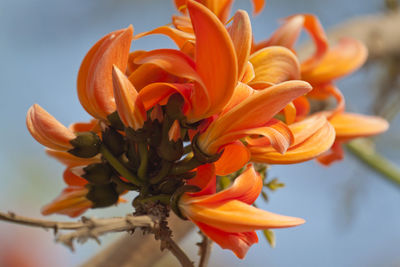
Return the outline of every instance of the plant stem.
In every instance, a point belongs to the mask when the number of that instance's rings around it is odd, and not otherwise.
[[[135,185],[139,186],[142,185],[142,182],[124,166],[108,149],[103,143],[100,148],[100,152],[103,156],[114,169],[122,176],[128,180]]]
[[[355,155],[366,164],[370,167],[376,171],[381,174],[387,179],[392,182],[400,186],[400,169],[394,164],[371,148],[364,140],[358,140],[350,142],[346,145],[349,151]]]
[[[140,165],[138,171],[138,175],[141,180],[145,180],[147,176],[148,157],[148,153],[147,144],[145,143],[139,143],[138,146],[140,158]]]

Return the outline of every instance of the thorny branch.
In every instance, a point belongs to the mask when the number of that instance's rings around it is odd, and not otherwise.
[[[85,242],[89,239],[93,239],[100,243],[99,237],[102,235],[113,232],[132,232],[139,227],[148,233],[153,233],[156,237],[156,239],[161,239],[161,249],[168,248],[180,262],[183,267],[191,267],[194,265],[187,256],[175,242],[171,239],[171,233],[165,221],[161,221],[154,216],[145,215],[139,216],[129,215],[129,214],[124,217],[104,218],[92,218],[82,217],[80,222],[62,222],[37,219],[16,215],[15,213],[11,212],[6,213],[0,212],[0,220],[18,224],[47,229],[53,229],[56,236],[56,241],[62,243],[74,251],[73,242],[75,240],[82,243]],[[61,234],[57,232],[60,230],[72,230],[73,232],[66,234]]]

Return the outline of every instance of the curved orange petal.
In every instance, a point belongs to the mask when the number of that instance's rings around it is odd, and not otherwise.
[[[286,19],[284,24],[278,28],[271,37],[267,40],[257,44],[254,44],[253,51],[257,51],[263,48],[270,46],[283,46],[292,50],[294,46],[299,37],[302,27],[303,27],[305,18],[301,15],[296,15]]]
[[[290,102],[288,105],[287,104],[283,110],[285,118],[285,122],[288,124],[293,124],[291,123],[295,122],[297,113],[296,108],[296,107],[293,102]]]
[[[256,15],[262,11],[265,5],[265,0],[253,0],[251,1],[253,5],[253,11],[254,15]]]
[[[264,126],[269,121],[281,110],[294,99],[310,91],[311,87],[308,83],[301,81],[291,81],[287,82],[284,82],[271,87],[267,90],[258,91],[258,92],[250,96],[213,122],[204,133],[199,136],[198,144],[205,152],[210,144],[219,138],[229,133],[236,132],[241,130],[255,128]]]
[[[146,86],[152,83],[161,82],[177,82],[179,78],[172,75],[156,65],[150,64],[141,65],[129,75],[129,80],[138,92],[139,92]]]
[[[237,61],[234,46],[230,37],[225,27],[212,12],[202,5],[193,1],[188,1],[188,8],[196,37],[196,48],[195,53],[196,69],[205,85],[209,98],[205,98],[204,95],[198,94],[203,92],[197,88],[194,92],[193,101],[195,109],[192,120],[205,118],[215,114],[219,113],[228,102],[232,95],[237,83]],[[203,103],[208,100],[210,103]],[[201,108],[196,108],[196,106],[201,106]]]
[[[197,186],[202,189],[200,190],[202,191],[191,193],[187,193],[187,195],[193,197],[206,195],[213,194],[216,192],[216,177],[215,168],[214,164],[203,164],[196,169],[196,176],[193,178],[188,180],[186,184],[191,185]]]
[[[366,61],[368,54],[367,48],[360,42],[354,39],[348,38],[344,38],[339,41],[339,43],[330,49],[328,51],[317,65],[311,69],[305,70],[302,69],[302,79],[314,84],[320,84],[332,81],[348,74],[358,69]]]
[[[252,31],[250,19],[246,11],[240,10],[235,13],[233,17],[233,21],[231,26],[229,27],[228,31],[230,35],[234,45],[237,57],[238,75],[238,79],[242,78],[247,66],[248,59],[250,54],[252,42]]]
[[[294,106],[295,104],[296,112],[296,117],[300,117],[301,118],[309,114],[311,108],[307,97],[303,96],[302,96],[298,98],[296,98],[293,102]]]
[[[242,168],[245,164],[249,162],[250,157],[250,153],[240,140],[235,142],[224,146],[224,150],[221,157],[214,163],[216,170],[216,174],[221,176],[230,174],[237,171]]]
[[[66,169],[63,174],[63,179],[66,184],[70,186],[83,186],[87,184],[88,182],[88,181],[81,177],[73,173],[70,169]]]
[[[300,65],[297,58],[295,54],[285,47],[273,46],[262,49],[251,55],[249,60],[253,66],[255,74],[255,76],[248,85],[252,86],[254,84],[268,82],[266,83],[275,84],[289,80],[296,80],[300,79]]]
[[[218,244],[221,248],[226,249],[233,251],[238,258],[243,259],[247,253],[249,249],[253,244],[258,243],[258,239],[257,234],[253,231],[249,232],[235,233],[226,232],[210,226],[206,224],[198,222],[194,222],[205,235]]]
[[[142,127],[146,118],[146,112],[143,104],[136,90],[130,82],[128,78],[113,64],[112,74],[114,93],[117,110],[122,122],[126,125],[136,130]]]
[[[185,113],[192,108],[192,104],[190,98],[191,94],[193,90],[193,84],[181,84],[159,83],[152,83],[142,89],[139,93],[140,98],[144,105],[146,110],[148,110],[157,104],[165,104],[171,94],[178,93],[184,98],[185,104],[183,110]]]
[[[360,137],[365,137],[379,134],[385,131],[389,128],[389,123],[384,119],[379,117],[373,116],[368,116],[359,114],[351,113],[338,113],[330,118],[329,121],[335,129],[337,137],[337,140],[346,140],[355,138]]]
[[[54,158],[67,167],[70,168],[78,166],[85,166],[93,163],[97,163],[101,162],[101,159],[99,154],[98,156],[91,158],[81,158],[74,156],[71,154],[63,151],[53,150],[47,149],[46,152],[49,156]]]
[[[75,133],[80,132],[88,132],[86,131],[100,132],[99,126],[99,122],[97,119],[93,119],[89,122],[79,122],[71,124],[68,128],[73,132]]]
[[[116,31],[109,34],[104,37],[94,45],[85,57],[81,65],[78,75],[78,96],[83,107],[94,117],[101,119],[105,119],[108,115],[116,110],[113,92],[113,87],[111,74],[113,65],[118,66],[121,70],[126,71],[133,31],[133,27],[129,26],[128,28]]]
[[[249,62],[247,62],[245,67],[243,75],[240,79],[241,82],[246,84],[250,82],[253,78],[254,80],[255,74],[253,65]]]
[[[272,228],[280,228],[297,226],[305,222],[303,219],[280,215],[259,209],[238,200],[231,200],[219,205],[202,205],[197,203],[187,206],[184,204],[186,196],[182,196],[180,206],[183,213],[192,220],[207,224],[220,230],[230,232],[248,232],[256,230]]]
[[[246,84],[241,82],[239,82],[235,89],[233,94],[230,100],[226,106],[225,105],[224,109],[220,115],[221,116],[240,103],[250,96],[255,93],[255,90]]]
[[[332,125],[326,121],[323,126],[316,130],[310,129],[305,129],[301,127],[295,128],[291,126],[297,124],[295,123],[289,126],[294,134],[295,142],[293,146],[289,148],[285,154],[281,154],[269,148],[257,147],[249,147],[252,156],[251,157],[252,161],[273,164],[287,164],[298,163],[312,159],[320,155],[325,152],[331,147],[335,140],[335,131]],[[309,134],[311,130],[312,135]]]
[[[156,49],[143,54],[137,57],[134,62],[137,64],[151,64],[155,65],[169,73],[178,77],[181,77],[189,80],[193,80],[200,84],[204,88],[203,82],[196,70],[195,62],[189,57],[183,53],[177,50],[171,49]]]
[[[316,158],[317,161],[322,164],[326,166],[328,166],[332,164],[333,162],[341,160],[344,158],[344,153],[341,142],[339,141],[335,141],[335,142],[329,150]]]
[[[263,185],[262,179],[258,173],[254,169],[253,164],[248,164],[245,171],[235,179],[234,183],[228,188],[215,194],[191,199],[189,204],[204,205],[220,205],[225,203],[229,201],[235,200],[246,203],[250,205],[253,204],[258,197],[261,192]]]
[[[65,189],[62,192],[59,196],[50,203],[46,205],[40,210],[43,215],[49,215],[54,213],[63,214],[73,217],[79,216],[81,214],[92,206],[92,202],[87,199],[86,196],[88,192],[88,189],[82,186],[70,186]]]
[[[135,40],[149,35],[156,34],[160,34],[168,36],[172,41],[174,41],[177,46],[181,49],[183,48],[186,43],[190,40],[190,41],[195,40],[195,36],[191,33],[189,33],[176,29],[166,26],[162,26],[153,30],[135,35],[134,38]]]
[[[135,59],[139,56],[147,52],[143,50],[137,50],[135,51],[134,51],[129,54],[127,66],[126,71],[126,75],[129,76],[137,69],[140,65],[134,63]]]
[[[174,15],[172,17],[172,24],[178,29],[185,32],[189,33],[193,33],[193,29],[191,21],[189,17],[188,16]]]
[[[74,147],[69,142],[76,137],[74,133],[59,122],[45,110],[37,104],[35,104],[27,111],[26,124],[28,129],[31,134],[38,142],[47,147],[53,149],[57,150],[66,151],[71,149]]]

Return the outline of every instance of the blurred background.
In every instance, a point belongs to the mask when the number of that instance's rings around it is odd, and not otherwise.
[[[63,187],[62,175],[63,167],[54,160],[46,157],[43,147],[30,136],[25,126],[26,111],[33,103],[38,103],[65,125],[78,121],[86,121],[90,118],[81,107],[76,94],[76,76],[82,59],[91,46],[104,35],[110,32],[134,24],[136,34],[170,22],[170,16],[176,12],[171,0],[75,0],[63,1],[41,0],[0,0],[0,102],[0,120],[3,124],[0,131],[0,211],[12,211],[22,215],[40,217],[40,208],[59,194]],[[209,266],[400,266],[400,187],[371,170],[348,152],[345,160],[328,168],[312,162],[289,166],[272,166],[269,173],[271,177],[277,177],[286,184],[285,188],[269,195],[269,202],[258,201],[259,206],[272,212],[305,218],[308,222],[299,228],[276,230],[277,244],[273,250],[260,234],[260,242],[252,247],[244,260],[239,260],[230,252],[214,246]],[[400,118],[397,114],[399,107],[399,57],[389,56],[373,60],[355,74],[338,83],[346,98],[348,110],[370,114],[384,113],[392,119],[390,131],[374,139],[378,152],[394,163],[400,165]],[[76,252],[72,253],[66,247],[54,243],[53,232],[0,222],[0,267],[38,266],[77,266],[102,249],[93,241],[76,246]],[[398,1],[368,0],[268,0],[264,11],[253,20],[253,29],[256,40],[267,38],[277,27],[279,19],[295,13],[312,13],[317,14],[326,29],[355,17],[386,12],[390,9],[396,9]],[[132,49],[150,49],[175,46],[170,40],[161,36],[153,36],[133,42]],[[130,212],[130,204],[122,204],[117,208],[89,211],[86,216],[122,216]],[[199,236],[194,232],[186,237],[182,244],[191,257],[196,258]],[[251,11],[250,1],[238,0],[233,7]],[[117,236],[107,236],[101,240],[105,246]],[[51,216],[51,220],[70,220],[64,217]],[[171,259],[171,266],[178,264]]]

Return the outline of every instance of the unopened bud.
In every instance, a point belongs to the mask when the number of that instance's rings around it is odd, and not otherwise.
[[[111,167],[107,164],[99,163],[95,164],[93,164],[86,166],[88,167],[83,168],[84,173],[80,176],[84,178],[91,183],[96,184],[106,184],[110,183],[110,180],[112,175],[112,171]]]
[[[98,185],[89,184],[88,187],[89,191],[86,197],[89,200],[93,203],[93,208],[96,208],[107,207],[117,203],[119,196],[115,189],[114,184]]]
[[[178,119],[179,120],[184,118],[183,111],[182,113],[184,103],[184,99],[183,98],[180,94],[176,93],[169,97],[169,99],[166,108],[166,112],[169,118],[173,119],[174,120]]]
[[[68,151],[70,153],[75,156],[83,158],[88,158],[93,157],[99,153],[101,142],[100,138],[98,137],[96,133],[92,132],[83,132],[81,133],[77,133],[77,137],[74,139],[70,141],[70,142],[74,148]]]
[[[113,128],[119,130],[123,131],[125,127],[121,120],[117,111],[114,112],[107,116],[107,118]]]
[[[102,138],[103,136],[103,142],[112,153],[113,155],[117,156],[121,155],[124,151],[124,144],[125,146],[124,138],[120,133],[113,129],[109,127],[103,132]]]

